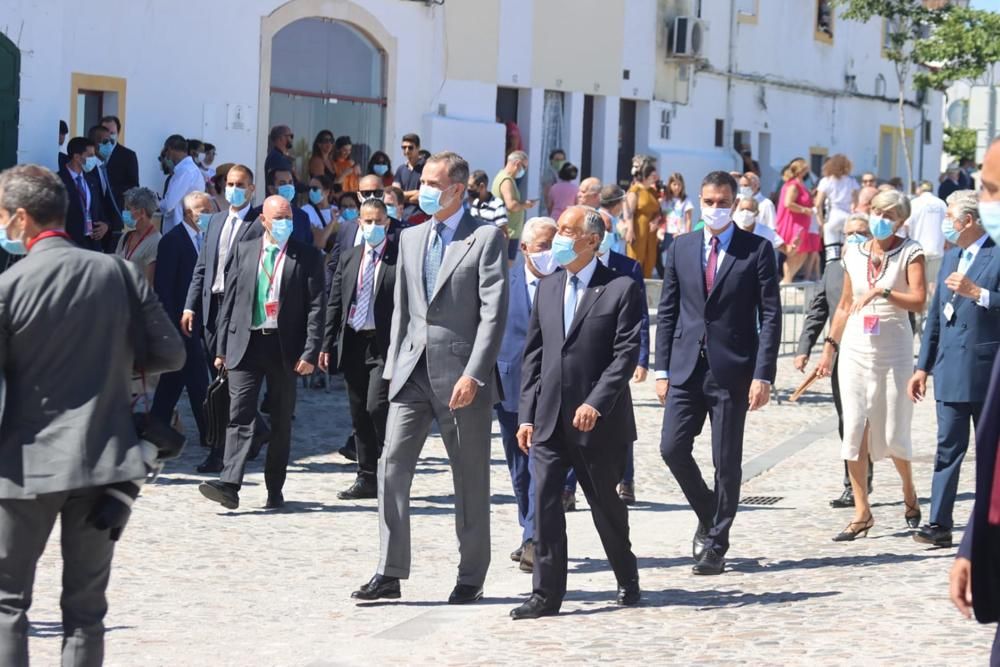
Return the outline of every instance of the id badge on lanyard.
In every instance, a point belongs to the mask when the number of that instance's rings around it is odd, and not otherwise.
[[[276,278],[279,272],[282,268],[282,262],[285,252],[284,247],[276,259],[274,266],[274,273],[269,275],[264,268],[264,272],[268,279],[268,288],[266,294],[266,299],[264,305],[265,315],[264,328],[277,328],[278,322],[279,303],[276,286]]]

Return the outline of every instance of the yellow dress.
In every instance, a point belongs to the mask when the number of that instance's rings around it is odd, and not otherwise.
[[[649,224],[660,215],[660,205],[654,189],[638,184],[633,184],[628,192],[636,194],[636,207],[633,215],[635,234],[635,242],[626,245],[627,256],[640,263],[645,278],[651,278],[656,264],[657,240],[655,232],[651,231]]]

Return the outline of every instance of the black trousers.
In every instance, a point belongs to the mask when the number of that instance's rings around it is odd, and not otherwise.
[[[155,393],[151,410],[152,414],[165,423],[171,423],[172,414],[180,398],[182,390],[186,389],[191,408],[198,430],[200,441],[205,443],[206,422],[204,412],[204,407],[209,381],[201,336],[193,335],[189,337],[183,337],[187,356],[184,366],[179,370],[161,375]]]
[[[211,301],[209,309],[209,321],[203,323],[205,358],[209,367],[209,372],[212,379],[216,377],[218,372],[214,365],[215,356],[218,356],[217,345],[217,321],[222,304],[223,294],[211,295]]]
[[[221,481],[241,485],[247,458],[252,443],[260,390],[265,377],[271,393],[271,432],[265,464],[265,480],[268,493],[281,492],[285,479],[290,450],[292,418],[296,397],[296,377],[291,366],[283,359],[278,335],[253,331],[245,355],[236,367],[229,368],[230,420],[226,436],[224,463]]]
[[[373,482],[377,474],[378,461],[384,445],[388,408],[388,381],[383,380],[384,361],[379,353],[375,335],[358,333],[348,326],[344,331],[341,367],[346,385],[353,428],[355,437],[359,475],[368,476]]]
[[[586,447],[577,446],[558,426],[551,440],[533,444],[531,452],[535,478],[535,556],[533,572],[533,592],[543,597],[548,605],[558,608],[566,592],[568,559],[565,515],[562,503],[562,494],[568,470],[572,468],[591,508],[592,517],[606,554],[620,587],[638,579],[637,561],[631,549],[627,508],[618,495],[617,486],[624,472],[627,442],[609,443]]]
[[[706,359],[701,356],[692,376],[682,385],[670,385],[663,422],[661,440],[661,455],[702,524],[708,528],[707,548],[713,548],[722,556],[728,551],[730,530],[738,508],[742,474],[742,452],[749,388],[725,389],[717,383]],[[707,416],[710,420],[712,431],[712,453],[715,470],[714,489],[707,485],[692,455],[694,440],[701,432]]]

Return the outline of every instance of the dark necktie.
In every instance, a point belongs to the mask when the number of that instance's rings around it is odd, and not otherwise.
[[[711,248],[708,257],[705,272],[705,279],[706,293],[711,293],[715,282],[717,269],[719,240],[718,237],[713,236],[710,242]]]
[[[84,181],[82,174],[76,176],[75,182],[77,190],[84,216],[85,228],[84,233],[89,236],[92,232],[92,223],[91,216],[87,201],[88,197],[88,188]]]

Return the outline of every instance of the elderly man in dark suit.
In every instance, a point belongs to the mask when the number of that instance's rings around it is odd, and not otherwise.
[[[656,361],[656,389],[660,402],[665,405],[660,453],[698,517],[699,525],[693,541],[694,575],[718,575],[724,571],[730,529],[737,511],[741,481],[744,426],[747,412],[762,408],[767,402],[776,371],[781,324],[781,308],[773,247],[768,240],[735,227],[731,212],[736,203],[736,181],[729,173],[720,171],[708,173],[701,185],[701,208],[705,229],[678,236],[668,250],[660,304],[657,316]],[[716,472],[714,490],[706,484],[692,454],[694,440],[710,415],[712,431],[712,456]]]
[[[623,474],[628,444],[637,438],[629,384],[638,362],[642,323],[640,291],[634,281],[605,267],[596,256],[606,229],[600,213],[588,207],[573,206],[560,215],[558,235],[553,239],[553,256],[565,270],[540,281],[525,345],[518,436],[519,447],[533,456],[536,489],[535,554],[532,596],[510,614],[516,620],[558,614],[565,593],[567,574],[567,542],[562,490],[567,470],[573,467],[590,505],[593,518],[618,584],[618,605],[637,605],[640,595],[637,565],[629,539],[628,510],[615,489]]]
[[[319,359],[319,367],[327,373],[334,354],[336,366],[344,373],[357,449],[358,475],[352,486],[337,495],[339,499],[377,498],[377,465],[384,444],[388,405],[388,382],[382,377],[390,341],[398,247],[398,242],[386,235],[390,221],[382,200],[372,199],[361,204],[359,221],[364,244],[351,248],[341,255],[330,292],[323,349]]]
[[[76,248],[63,227],[68,195],[59,178],[42,167],[25,164],[0,173],[0,227],[29,254],[0,276],[0,360],[5,386],[0,446],[0,665],[28,665],[29,610],[36,566],[58,517],[63,566],[61,599],[64,665],[100,665],[103,660],[104,617],[108,607],[106,595],[113,553],[112,533],[94,518],[107,499],[105,486],[143,480],[155,464],[156,448],[138,439],[130,407],[130,381],[136,349],[144,350],[143,370],[149,374],[175,370],[183,364],[185,348],[141,272],[126,261]]]
[[[908,387],[909,397],[916,402],[924,399],[928,376],[932,374],[938,427],[937,446],[929,523],[921,527],[913,536],[916,541],[941,547],[952,547],[953,510],[962,463],[969,444],[970,422],[978,426],[987,389],[990,365],[1000,343],[1000,251],[980,224],[976,192],[962,189],[949,195],[945,224],[946,239],[954,245],[943,257],[935,291],[925,324],[917,367]]]
[[[227,430],[224,467],[220,481],[207,481],[198,487],[203,495],[229,509],[237,509],[246,462],[252,445],[259,393],[265,377],[271,394],[271,433],[265,464],[265,481],[268,493],[265,509],[276,509],[284,506],[283,489],[290,452],[292,421],[296,392],[296,375],[311,375],[321,350],[325,309],[325,291],[321,256],[315,246],[302,244],[290,238],[292,231],[291,206],[282,196],[274,195],[265,200],[260,221],[265,231],[264,236],[238,242],[232,266],[226,278],[226,291],[219,322],[215,366],[228,368],[230,397],[230,423]]]
[[[805,373],[811,351],[835,312],[839,303],[843,286],[844,269],[840,262],[830,261],[825,267],[820,287],[809,305],[793,364],[798,371]],[[867,214],[854,214],[844,223],[844,243],[862,243],[871,237]],[[846,461],[844,465],[843,491],[841,495],[830,501],[830,506],[836,508],[854,507],[854,498]],[[838,366],[835,361],[831,377],[833,398],[838,418],[838,433],[843,437],[842,405],[840,395]],[[872,488],[873,466],[869,460],[868,488],[870,494]]]

